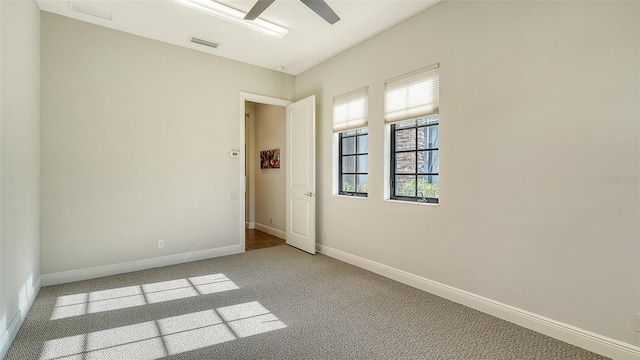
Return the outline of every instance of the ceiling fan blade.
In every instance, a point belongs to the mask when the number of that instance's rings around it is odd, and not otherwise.
[[[329,6],[324,0],[301,0],[303,3],[320,16],[330,24],[332,25],[341,19]]]
[[[257,2],[247,14],[244,18],[246,20],[254,20],[264,12],[266,8],[270,6],[275,0],[258,0]]]

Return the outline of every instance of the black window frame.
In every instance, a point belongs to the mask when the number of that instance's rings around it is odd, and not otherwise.
[[[418,196],[418,176],[438,176],[439,181],[440,172],[434,173],[423,173],[419,172],[418,161],[418,152],[423,151],[438,151],[439,157],[439,149],[440,123],[439,114],[412,119],[415,123],[413,127],[409,126],[398,129],[396,127],[397,123],[391,124],[391,129],[390,134],[391,138],[390,145],[391,160],[390,171],[390,199],[395,200],[413,202],[439,204],[439,198]],[[421,149],[418,149],[418,129],[430,127],[438,126],[438,147]],[[396,195],[395,192],[396,189],[395,184],[396,175],[405,176],[415,176],[416,196]],[[408,130],[413,128],[416,132],[415,137],[415,148],[412,150],[396,150],[396,131],[401,130]],[[396,154],[403,153],[415,153],[415,173],[404,173],[396,174]],[[422,125],[418,125],[418,120],[432,118],[437,116],[437,121],[432,123],[428,122]],[[401,123],[412,120],[406,120],[398,123]]]
[[[358,186],[357,180],[359,175],[367,175],[367,187],[368,185],[368,128],[364,127],[359,129],[351,130],[338,133],[338,157],[339,159],[338,164],[339,168],[338,172],[339,186],[338,194],[347,196],[368,197],[368,192],[348,191],[343,190],[343,175],[354,175],[356,180],[355,179],[354,189],[357,190]],[[355,138],[355,153],[343,155],[343,138]],[[355,156],[355,172],[349,172],[345,173],[343,170],[343,157]],[[358,172],[358,156],[367,155],[367,172]],[[358,150],[358,139],[364,136],[367,136],[367,152],[359,153]],[[344,135],[350,132],[354,133],[351,135]],[[367,130],[363,134],[361,130]]]

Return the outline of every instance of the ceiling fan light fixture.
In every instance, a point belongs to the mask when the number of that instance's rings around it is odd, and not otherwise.
[[[248,28],[276,38],[281,38],[288,33],[288,29],[261,19],[257,19],[249,21],[243,19],[247,15],[241,11],[240,11],[219,3],[209,0],[175,0],[176,3],[204,13]]]

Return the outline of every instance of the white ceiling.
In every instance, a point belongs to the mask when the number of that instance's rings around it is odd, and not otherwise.
[[[259,18],[289,28],[289,33],[279,40],[238,25],[202,13],[180,5],[171,0],[73,0],[78,3],[109,12],[113,16],[111,21],[71,10],[68,1],[56,0],[37,0],[41,10],[176,45],[271,69],[282,65],[284,72],[295,75],[428,8],[441,0],[326,0],[342,20],[331,26],[301,2],[297,0],[276,0]],[[246,13],[250,10],[256,0],[216,0]],[[217,50],[188,42],[192,36],[220,44]]]

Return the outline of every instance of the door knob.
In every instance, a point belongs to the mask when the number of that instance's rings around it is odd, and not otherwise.
[[[313,197],[313,193],[311,192],[307,192],[309,193],[305,193],[304,195],[309,197]]]

